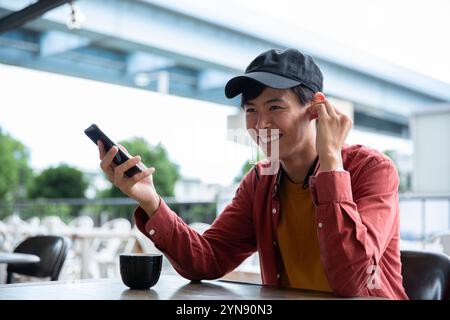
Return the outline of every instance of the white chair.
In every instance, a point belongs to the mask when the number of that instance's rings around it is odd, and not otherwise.
[[[34,231],[32,227],[25,221],[20,218],[18,214],[14,214],[7,217],[3,220],[4,224],[6,227],[8,235],[10,245],[14,248],[27,237],[34,235]]]
[[[119,254],[133,249],[130,243],[135,240],[131,230],[131,224],[127,219],[121,218],[108,221],[99,228],[99,230],[102,234],[101,238],[94,239],[90,249],[91,255],[91,262],[89,269],[91,275],[95,278],[101,278],[106,277],[111,278],[117,276],[119,271]],[[112,236],[107,236],[109,231]]]
[[[69,222],[68,226],[73,229],[84,229],[82,230],[90,229],[94,228],[94,223],[93,219],[89,216],[80,216],[75,218]]]
[[[13,250],[13,246],[11,245],[9,237],[10,237],[7,225],[2,221],[0,221],[0,251],[3,251],[10,252]]]
[[[8,252],[12,252],[13,248],[9,242],[9,236],[7,227],[5,223],[1,221],[0,222],[0,251]],[[6,281],[6,264],[0,264],[0,284],[4,284]]]
[[[4,218],[3,222],[8,225],[18,225],[23,223],[24,222],[17,213],[7,216],[9,217]]]
[[[47,216],[42,219],[41,224],[41,231],[46,234],[53,235],[64,235],[67,233],[68,229],[67,225],[63,222],[61,218],[57,216]]]
[[[70,235],[72,239],[72,245],[68,253],[60,278],[66,280],[81,279],[82,262],[84,246],[83,248],[83,241],[89,241],[85,239],[82,240],[78,238],[79,232],[88,232],[94,229],[94,223],[93,219],[89,216],[80,216],[71,220],[67,225]]]
[[[440,246],[442,252],[450,256],[450,230],[446,230],[446,231],[435,234],[431,239],[432,242]]]
[[[33,217],[32,217],[27,220],[26,221],[30,227],[37,231],[39,229],[41,222],[40,223],[40,218],[36,216],[35,216]]]

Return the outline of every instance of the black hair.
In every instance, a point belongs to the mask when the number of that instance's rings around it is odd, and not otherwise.
[[[244,85],[241,97],[241,107],[243,107],[247,102],[256,98],[262,93],[267,86],[264,85],[259,82],[251,80],[248,80],[246,84]],[[290,89],[298,98],[301,105],[306,105],[309,101],[313,100],[314,92],[310,89],[302,85],[298,85],[298,86],[290,88]]]

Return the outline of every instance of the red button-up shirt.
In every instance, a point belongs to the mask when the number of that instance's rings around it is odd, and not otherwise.
[[[322,172],[309,178],[309,186],[316,209],[316,223],[321,257],[329,284],[334,293],[339,296],[377,296],[395,299],[407,299],[402,283],[399,241],[398,174],[391,160],[377,151],[358,145],[343,147],[342,156],[345,171]],[[263,285],[281,285],[280,276],[282,261],[277,243],[277,228],[280,215],[280,202],[278,193],[281,179],[284,174],[282,168],[272,175],[262,175],[261,170],[269,164],[258,163],[242,180],[232,201],[217,218],[209,229],[201,235],[187,226],[180,217],[169,208],[163,200],[150,220],[140,206],[134,212],[138,229],[152,240],[157,248],[162,251],[181,275],[192,280],[220,278],[234,269],[255,251],[259,252]]]

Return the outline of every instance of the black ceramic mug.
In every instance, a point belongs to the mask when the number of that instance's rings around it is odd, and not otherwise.
[[[158,281],[160,276],[162,264],[162,254],[148,254],[126,253],[120,255],[120,272],[123,283],[131,289],[147,289],[155,285]]]

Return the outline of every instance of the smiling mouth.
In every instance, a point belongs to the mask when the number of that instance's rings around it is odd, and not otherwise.
[[[283,135],[281,134],[277,134],[269,137],[259,136],[258,135],[259,141],[260,141],[265,144],[266,144],[277,141],[277,140],[281,139]]]

